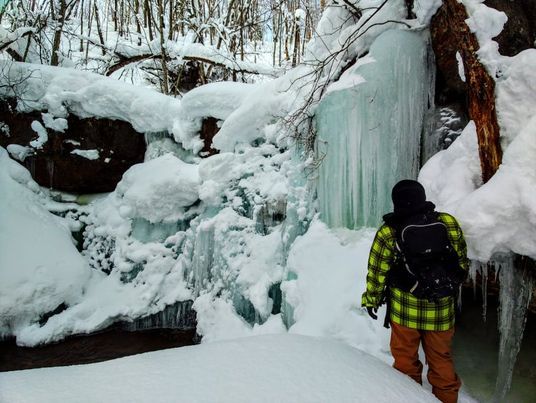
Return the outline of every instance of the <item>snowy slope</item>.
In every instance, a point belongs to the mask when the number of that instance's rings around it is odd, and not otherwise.
[[[70,305],[80,301],[85,286],[90,277],[91,272],[87,263],[76,249],[66,221],[48,212],[42,204],[44,197],[26,169],[10,159],[5,149],[0,147],[0,285],[0,337],[14,333],[20,328],[38,320],[40,316],[53,310],[63,303]]]
[[[175,402],[260,402],[317,403],[338,402],[413,403],[436,402],[435,397],[409,378],[362,351],[328,339],[291,335],[269,335],[155,352],[95,364],[0,373],[0,401],[8,403],[87,402],[150,402],[154,403]]]

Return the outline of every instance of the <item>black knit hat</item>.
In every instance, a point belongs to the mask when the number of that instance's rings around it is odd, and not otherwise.
[[[392,199],[394,207],[394,211],[395,215],[408,215],[419,211],[427,206],[425,191],[424,187],[417,181],[404,179],[397,183],[392,190]]]

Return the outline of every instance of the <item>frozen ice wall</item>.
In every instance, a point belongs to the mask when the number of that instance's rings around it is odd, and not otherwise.
[[[392,209],[390,195],[392,186],[399,180],[405,178],[416,178],[419,168],[421,136],[428,107],[432,73],[428,67],[428,45],[425,33],[396,30],[390,30],[379,36],[372,45],[368,56],[359,60],[356,65],[345,72],[339,81],[329,87],[317,110],[316,119],[319,158],[323,158],[318,177],[318,196],[321,218],[332,227],[357,228],[363,226],[374,226],[378,224],[382,215]]]

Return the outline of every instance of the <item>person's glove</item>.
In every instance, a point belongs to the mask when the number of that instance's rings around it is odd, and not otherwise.
[[[378,308],[368,307],[366,307],[367,312],[370,317],[375,320],[377,319],[377,315],[376,315]]]

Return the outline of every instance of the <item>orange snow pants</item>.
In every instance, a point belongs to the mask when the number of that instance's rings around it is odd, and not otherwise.
[[[455,371],[451,353],[451,343],[454,332],[454,328],[447,331],[426,331],[413,329],[391,322],[391,335],[390,346],[394,361],[393,367],[414,379],[417,382],[422,384],[422,372],[423,366],[419,359],[418,353],[419,345],[422,341],[423,348],[429,368],[427,377],[432,387],[433,394],[443,403],[456,403],[461,382]]]

